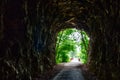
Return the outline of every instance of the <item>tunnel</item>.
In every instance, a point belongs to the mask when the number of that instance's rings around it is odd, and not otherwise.
[[[59,32],[68,28],[75,28],[79,30],[82,30],[86,32],[90,38],[88,52],[88,61],[86,65],[88,67],[88,71],[92,72],[98,79],[99,80],[119,80],[120,78],[120,30],[120,4],[119,6],[120,2],[119,0],[43,0],[45,1],[39,0],[0,0],[0,80],[49,80],[49,74],[56,64],[55,58],[56,54],[55,50],[58,32]]]

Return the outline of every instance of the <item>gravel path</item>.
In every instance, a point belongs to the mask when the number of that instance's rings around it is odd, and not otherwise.
[[[54,71],[55,71],[59,72],[54,74],[55,76],[51,79],[49,80],[98,80],[93,73],[89,72],[87,68],[88,67],[78,62],[72,62],[68,63],[64,63],[57,65]]]
[[[84,78],[80,69],[74,68],[70,68],[68,69],[63,69],[59,74],[58,72],[57,76],[55,76],[53,80],[84,80]]]

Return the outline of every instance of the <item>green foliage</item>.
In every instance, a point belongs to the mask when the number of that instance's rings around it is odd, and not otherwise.
[[[76,57],[80,58],[82,63],[86,63],[87,61],[87,56],[88,58],[87,53],[88,42],[89,42],[87,34],[83,31],[81,31],[74,29],[67,29],[58,33],[56,48],[56,62],[59,63],[64,62],[68,62],[70,61],[70,57]],[[80,50],[77,50],[78,49]]]
[[[68,30],[62,31],[59,33],[57,39],[58,37],[58,40],[56,46],[56,54],[57,52],[56,61],[57,63],[62,62],[68,62],[69,60],[69,52],[71,51],[75,51],[75,44],[74,46],[75,42],[69,38],[69,35],[75,30],[69,29]]]
[[[81,53],[79,55],[80,58],[82,63],[86,63],[88,58],[87,52],[88,50],[89,38],[85,32],[83,31],[81,31],[82,39],[80,43],[81,51]]]

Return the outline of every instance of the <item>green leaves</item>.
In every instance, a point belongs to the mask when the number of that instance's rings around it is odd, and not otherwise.
[[[87,51],[88,51],[89,38],[85,32],[83,31],[81,31],[81,36],[82,36],[80,44],[81,50],[79,56],[81,60],[82,63],[87,63],[88,55]]]
[[[80,31],[75,29],[67,29],[58,33],[56,48],[56,61],[57,63],[66,62],[70,61],[70,57],[75,57],[80,58],[83,63],[86,63],[87,61],[87,56],[88,58],[87,53],[88,41],[89,43],[88,39],[89,39],[87,35],[84,31]]]
[[[69,29],[68,30],[62,31],[59,33],[57,38],[58,40],[56,46],[56,54],[57,52],[56,61],[57,63],[64,62],[68,62],[69,60],[69,55],[70,51],[75,51],[75,42],[71,39],[70,39],[69,35],[75,30]]]

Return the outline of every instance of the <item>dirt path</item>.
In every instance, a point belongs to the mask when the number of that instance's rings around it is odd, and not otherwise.
[[[58,65],[55,66],[55,69],[54,69],[52,78],[49,80],[97,80],[94,75],[88,72],[86,67],[83,67],[85,66],[78,62],[71,62],[69,63],[62,63]]]
[[[68,68],[70,69],[64,69],[61,71],[59,72],[61,73],[59,73],[55,76],[53,80],[84,80],[84,78],[80,69],[72,68]]]

